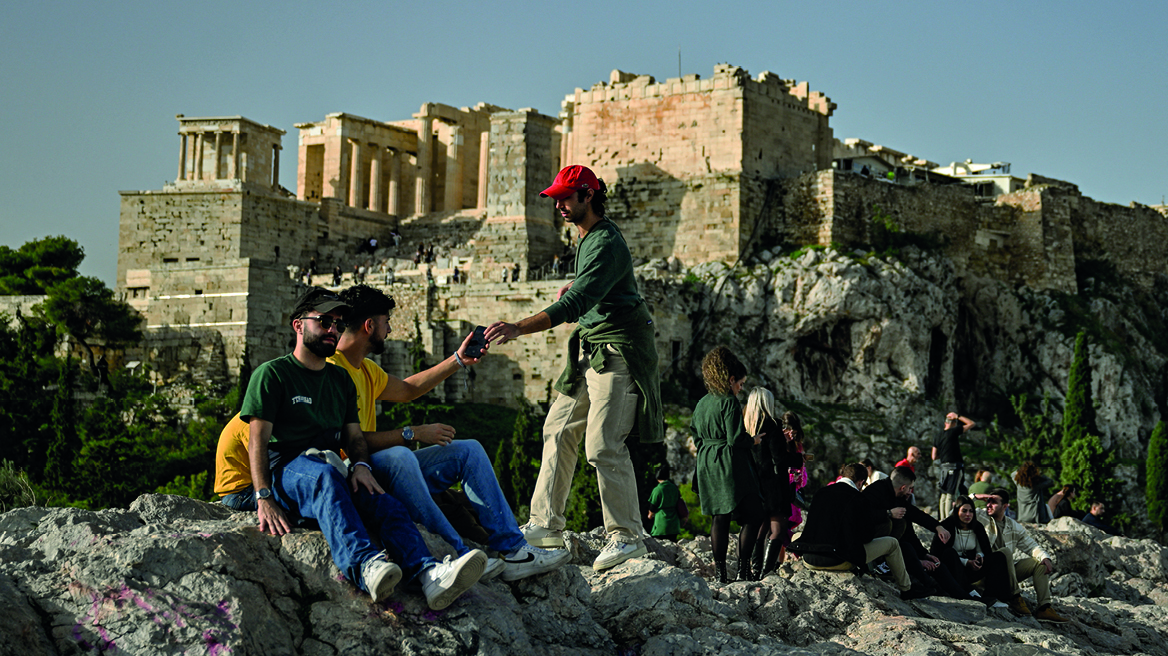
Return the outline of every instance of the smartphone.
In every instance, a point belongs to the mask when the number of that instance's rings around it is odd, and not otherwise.
[[[487,343],[485,336],[486,327],[480,325],[475,327],[473,335],[465,353],[467,357],[477,359],[481,357],[483,348]]]

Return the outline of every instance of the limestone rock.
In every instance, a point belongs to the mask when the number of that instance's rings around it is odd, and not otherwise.
[[[596,654],[629,653],[681,656],[704,654],[974,654],[1168,654],[1168,585],[1165,548],[1155,543],[1107,536],[1064,519],[1033,532],[1056,560],[1056,606],[1073,621],[1065,625],[1046,625],[977,603],[933,598],[904,603],[891,585],[868,576],[810,571],[792,562],[762,582],[713,583],[707,537],[679,543],[649,540],[650,554],[600,573],[589,566],[603,544],[603,531],[566,534],[574,559],[558,571],[513,583],[497,580],[476,586],[445,611],[429,611],[417,587],[403,584],[386,602],[375,604],[339,575],[319,531],[299,529],[281,538],[258,533],[253,515],[178,497],[145,494],[127,510],[88,511],[69,508],[22,508],[0,515],[0,654],[387,654]],[[435,555],[449,554],[449,546],[424,533]]]

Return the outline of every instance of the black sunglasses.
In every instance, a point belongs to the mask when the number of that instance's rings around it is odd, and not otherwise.
[[[348,326],[344,320],[335,318],[330,315],[320,315],[318,316],[305,316],[300,318],[303,319],[318,321],[322,329],[327,331],[335,325],[338,332],[343,333]]]

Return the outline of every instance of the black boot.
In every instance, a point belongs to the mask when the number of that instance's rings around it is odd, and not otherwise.
[[[725,560],[720,560],[722,561],[715,560],[716,575],[719,583],[724,585],[729,583],[726,564]]]
[[[749,559],[745,558],[740,558],[739,563],[737,581],[752,581],[756,580],[752,572]]]
[[[782,538],[766,540],[764,560],[763,566],[759,572],[759,579],[765,578],[770,573],[776,570],[784,546]]]
[[[766,540],[760,538],[756,541],[753,549],[752,566],[753,572],[761,579],[763,575],[765,559],[764,549]]]

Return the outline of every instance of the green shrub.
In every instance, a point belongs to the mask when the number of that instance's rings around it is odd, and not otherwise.
[[[18,470],[11,461],[3,461],[0,465],[0,513],[16,508],[38,505],[38,498],[35,490],[24,471]]]

